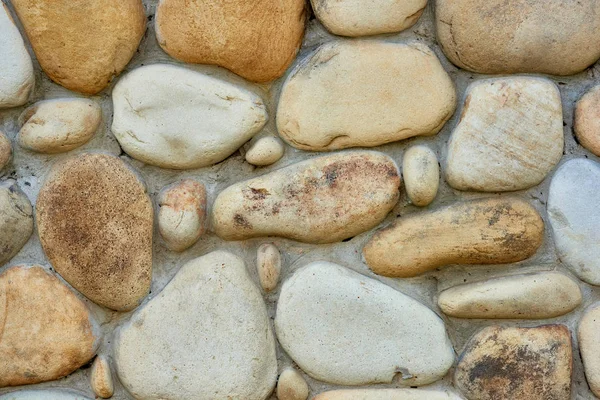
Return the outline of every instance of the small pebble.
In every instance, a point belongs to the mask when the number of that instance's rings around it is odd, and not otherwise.
[[[295,370],[291,368],[286,368],[280,375],[277,385],[276,393],[279,400],[307,400],[309,393],[309,388],[303,377]]]
[[[436,154],[429,148],[425,146],[413,146],[405,153],[403,161],[403,176],[407,193],[413,204],[423,207],[429,205],[434,199],[437,193],[439,185],[439,166]]]
[[[281,254],[275,245],[266,243],[260,246],[257,252],[257,265],[258,273],[261,285],[266,292],[273,290],[276,287],[279,280],[281,269]]]
[[[281,140],[275,137],[265,137],[259,139],[254,143],[251,146],[248,150],[245,157],[247,162],[253,165],[260,166],[265,166],[270,165],[278,161],[284,155],[284,146]]]
[[[114,388],[110,366],[106,357],[99,354],[94,361],[92,366],[90,378],[90,382],[92,389],[96,395],[102,398],[109,398],[113,396]]]
[[[8,164],[11,158],[12,152],[12,148],[11,143],[7,136],[0,130],[0,170],[4,169]]]
[[[27,242],[32,234],[34,227],[33,208],[28,198],[20,189],[14,180],[0,181],[0,267],[17,254]]]

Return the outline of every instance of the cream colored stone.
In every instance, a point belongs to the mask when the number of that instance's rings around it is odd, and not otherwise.
[[[12,147],[10,139],[0,130],[0,171],[4,169],[9,163],[12,157]]]
[[[578,329],[578,339],[579,347],[584,367],[586,379],[590,389],[596,397],[600,397],[600,303],[594,303],[585,313],[581,319]]]
[[[247,162],[257,166],[265,166],[273,164],[283,157],[284,153],[284,146],[280,139],[273,137],[266,137],[258,139],[255,143],[254,142],[248,150],[245,156]]]
[[[267,292],[273,290],[278,284],[281,271],[281,255],[278,249],[274,244],[266,243],[260,246],[257,251],[257,270],[262,288]]]
[[[192,246],[206,232],[206,190],[203,184],[190,179],[186,179],[174,184],[166,187],[161,191],[158,202],[159,206],[158,219],[158,223],[159,231],[169,249],[174,251],[181,252]]]
[[[289,76],[283,86],[278,105],[276,122],[279,133],[290,145],[305,150],[323,151],[355,147],[373,147],[415,136],[436,134],[453,114],[456,106],[456,97],[454,85],[434,53],[426,46],[419,43],[406,44],[377,41],[334,41],[322,45],[297,67]]]
[[[100,106],[92,100],[80,98],[71,98],[42,101],[25,110],[20,118],[21,126],[18,138],[19,145],[33,151],[51,154],[64,152],[72,150],[84,144],[90,140],[98,128],[102,119],[102,114]]]
[[[447,390],[409,389],[352,389],[348,390],[337,390],[325,392],[318,395],[312,400],[461,400],[462,398],[452,392]]]
[[[406,191],[412,203],[421,207],[429,205],[435,199],[438,190],[440,177],[438,160],[436,154],[429,148],[425,146],[414,146],[405,152],[403,160],[402,171]]]
[[[109,398],[113,396],[114,388],[110,366],[106,357],[99,354],[94,361],[92,367],[90,374],[90,385],[96,396],[103,398]]]
[[[104,89],[114,77],[123,70],[134,54],[146,29],[146,20],[144,8],[141,0],[121,0],[81,1],[75,5],[72,0],[11,0],[32,46],[38,61],[44,71],[52,80],[69,89],[88,94],[95,94]]]
[[[27,197],[13,180],[0,181],[0,267],[17,254],[27,242],[32,235],[34,226],[33,213],[33,207]]]
[[[337,35],[348,36],[352,37],[397,32],[407,29],[416,23],[426,7],[427,0],[367,0],[311,0],[314,13],[321,23],[331,32]]]
[[[562,108],[560,94],[556,85],[548,79],[533,77],[507,77],[477,81],[469,86],[460,120],[449,141],[446,165],[446,179],[451,186],[460,190],[474,190],[492,192],[522,190],[539,184],[562,158],[564,142]]]
[[[307,400],[309,393],[309,388],[302,375],[292,368],[286,368],[281,374],[278,379],[276,392],[278,400]]]
[[[398,200],[400,180],[398,168],[390,157],[382,153],[367,151],[342,152],[304,161],[258,177],[232,185],[221,192],[214,202],[211,219],[215,234],[226,240],[242,240],[254,237],[269,236],[281,236],[309,243],[330,243],[354,236],[372,228],[382,221]]]
[[[362,250],[367,264],[377,274],[393,277],[413,277],[449,264],[496,264],[516,262],[532,256],[543,242],[544,223],[537,211],[529,204],[517,198],[491,198],[487,199],[460,202],[431,212],[422,212],[398,218],[392,225],[376,233]]]
[[[575,135],[580,144],[597,156],[600,155],[600,86],[596,86],[585,93],[582,97],[576,104],[574,122],[574,129]]]
[[[448,289],[440,293],[438,303],[441,310],[449,316],[461,318],[477,318],[542,319],[553,318],[568,313],[577,307],[582,302],[582,295],[578,284],[568,277],[560,273],[552,272],[543,272],[530,274],[509,276],[480,282],[461,285]]]

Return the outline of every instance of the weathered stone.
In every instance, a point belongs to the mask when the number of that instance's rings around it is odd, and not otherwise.
[[[582,302],[582,295],[578,284],[568,277],[560,273],[552,272],[543,272],[531,274],[508,276],[475,283],[460,285],[441,292],[438,301],[439,307],[447,315],[460,318],[483,318],[543,319],[556,317],[570,312]]]
[[[399,1],[377,0],[367,2],[360,0],[311,0],[313,10],[320,22],[331,32],[337,35],[353,37],[398,32],[408,28],[415,24],[425,9],[428,0],[413,0]]]
[[[112,78],[121,72],[134,54],[145,31],[146,20],[144,8],[141,0],[124,0],[82,1],[75,3],[71,0],[13,0],[12,2],[31,44],[42,69],[52,80],[69,89],[88,94],[98,93],[108,85]]]
[[[152,272],[152,242],[153,214],[152,205],[143,184],[132,170],[122,161],[116,157],[100,153],[85,153],[68,159],[55,167],[39,192],[36,208],[39,237],[44,251],[57,272],[75,288],[96,303],[117,310],[129,310],[135,308],[149,291]]]
[[[0,182],[0,266],[8,261],[18,253],[27,242],[33,232],[34,225],[32,205],[26,195],[24,194],[13,180]]]
[[[436,390],[406,389],[352,389],[348,390],[337,390],[325,392],[318,395],[312,400],[461,400],[461,397],[449,391]]]
[[[112,131],[125,152],[143,162],[165,168],[183,169],[204,167],[221,161],[228,157],[262,128],[268,118],[265,106],[260,97],[238,86],[198,72],[168,64],[155,64],[135,69],[119,80],[112,93],[114,109]]]
[[[248,150],[245,156],[247,162],[257,166],[264,166],[273,164],[283,157],[284,153],[284,146],[279,138],[272,137],[265,137],[257,140]]]
[[[98,344],[97,327],[85,305],[62,282],[39,266],[28,267],[18,266],[6,269],[0,276],[0,387],[30,384],[58,379],[69,374],[90,360],[95,353]]]
[[[404,154],[402,170],[406,191],[412,203],[418,206],[427,206],[435,199],[438,190],[440,177],[438,160],[436,154],[429,148],[425,146],[413,146]]]
[[[104,356],[99,355],[94,361],[92,367],[90,374],[90,384],[92,389],[96,395],[101,398],[109,398],[113,396],[114,390],[112,375],[108,361]]]
[[[206,230],[206,190],[203,184],[190,179],[185,179],[175,184],[168,186],[161,191],[158,202],[159,206],[158,221],[159,231],[169,249],[174,251],[181,252],[192,246]]]
[[[14,107],[22,105],[27,102],[30,93],[34,86],[35,81],[32,62],[19,31],[14,22],[5,4],[1,2],[0,7],[0,53],[2,56],[0,58],[0,108]]]
[[[69,99],[62,99],[41,101],[24,111],[20,118],[22,126],[20,130],[18,139],[20,146],[36,152],[52,154],[70,151],[84,144],[90,140],[98,128],[102,119],[102,114],[100,106],[92,100],[80,98],[73,98]]]
[[[567,400],[571,398],[572,347],[570,331],[565,325],[545,325],[532,328],[526,328],[491,326],[483,329],[472,337],[460,359],[455,371],[454,379],[455,385],[468,400],[493,400],[500,399],[523,400]]]
[[[303,377],[295,370],[291,368],[286,368],[281,374],[278,380],[276,393],[278,400],[307,400],[309,393],[309,388]]]
[[[600,155],[600,86],[596,86],[584,94],[580,100],[576,104],[574,120],[574,131],[577,139],[582,146],[596,155]]]
[[[258,248],[257,253],[257,271],[262,288],[267,292],[273,290],[277,285],[279,280],[281,269],[281,254],[275,245],[267,243],[265,243]]]
[[[398,200],[400,180],[398,168],[391,158],[381,153],[368,151],[338,153],[301,162],[262,176],[232,185],[221,192],[214,203],[212,213],[212,225],[217,235],[226,240],[240,240],[263,236],[281,236],[309,243],[329,243],[343,240],[370,229],[382,221]]]
[[[281,76],[293,60],[300,46],[304,32],[305,18],[305,0],[290,0],[283,2],[275,2],[268,0],[214,2],[210,0],[199,0],[192,2],[185,0],[160,0],[156,12],[156,35],[160,45],[169,55],[183,62],[219,65],[249,80],[260,82],[271,81]]]
[[[26,390],[11,392],[0,396],[0,400],[92,400],[88,397],[70,390],[55,390],[51,389],[49,390]]]
[[[0,171],[6,167],[10,161],[12,156],[12,147],[11,142],[5,134],[0,130]]]
[[[456,95],[453,83],[436,56],[427,46],[418,43],[406,44],[378,41],[334,41],[321,46],[294,70],[285,82],[280,96],[276,120],[279,133],[289,144],[300,149],[320,151],[356,147],[371,147],[415,136],[436,134],[453,114],[456,106]]]
[[[597,202],[600,195],[600,165],[593,161],[585,159],[574,159],[566,162],[558,169],[551,181],[547,203],[549,220],[552,227],[555,245],[560,260],[568,265],[579,278],[588,283],[595,285],[600,285],[600,249],[597,245],[600,241],[600,231],[597,227],[600,223],[600,212],[597,207]]]
[[[277,364],[274,338],[271,331],[267,311],[259,289],[252,282],[241,259],[227,252],[216,251],[186,263],[161,293],[134,314],[130,321],[121,328],[115,347],[115,359],[120,380],[136,399],[199,399],[214,400],[229,399],[264,400],[270,395],[277,377]]]
[[[575,5],[561,0],[536,1],[526,0],[507,1],[503,0],[438,0],[436,4],[435,15],[438,41],[447,57],[456,65],[467,70],[485,74],[544,73],[554,75],[570,75],[580,72],[598,60],[600,56],[600,43],[594,39],[600,36],[600,4],[593,0],[582,0]]]
[[[432,311],[415,300],[379,282],[332,263],[322,261],[312,263],[302,268],[283,284],[275,318],[275,325],[279,341],[289,356],[308,374],[314,378],[325,382],[343,385],[359,385],[373,383],[390,383],[396,374],[402,373],[397,383],[407,386],[419,386],[433,382],[444,376],[454,362],[454,351],[446,333],[443,321]]]
[[[395,277],[412,277],[449,264],[496,264],[516,262],[528,258],[534,254],[543,241],[544,225],[539,213],[530,204],[515,198],[491,198],[479,200],[460,202],[428,213],[418,213],[399,218],[391,226],[376,233],[363,249],[363,253],[368,266],[377,274]]]
[[[510,77],[482,80],[478,81],[469,86],[461,118],[458,125],[453,132],[448,145],[446,176],[448,183],[453,187],[460,190],[497,191],[511,191],[525,189],[539,184],[561,159],[564,142],[562,110],[560,94],[556,85],[547,79],[534,77]]]
[[[588,309],[583,316],[579,324],[578,331],[578,338],[579,348],[584,366],[585,374],[588,385],[596,397],[600,397],[600,308],[600,304],[596,303]]]

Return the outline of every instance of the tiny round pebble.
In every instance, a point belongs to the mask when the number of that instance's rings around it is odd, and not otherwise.
[[[0,170],[7,166],[11,158],[12,150],[11,142],[5,134],[0,130]]]
[[[275,245],[266,243],[260,246],[257,252],[257,265],[258,273],[261,285],[266,292],[273,290],[277,285],[279,280],[281,268],[281,254]]]
[[[307,400],[309,393],[309,388],[303,377],[295,370],[291,368],[286,368],[280,375],[277,385],[276,393],[279,400]]]
[[[108,361],[105,356],[98,355],[94,361],[92,366],[90,378],[90,382],[92,389],[97,396],[101,398],[109,398],[113,396],[114,388],[110,367]]]
[[[284,153],[284,146],[281,140],[275,137],[264,137],[253,143],[246,154],[246,161],[251,164],[257,166],[266,166],[274,163],[281,159]]]
[[[434,152],[428,147],[419,145],[411,147],[404,155],[403,164],[403,174],[406,190],[409,197],[413,204],[423,207],[428,205],[435,199],[438,190],[440,177],[438,161]]]

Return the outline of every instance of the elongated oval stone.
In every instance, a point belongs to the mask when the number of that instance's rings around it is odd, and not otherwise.
[[[412,203],[421,207],[429,205],[435,199],[438,190],[440,177],[438,160],[436,154],[428,147],[419,145],[412,147],[405,152],[402,165],[402,172],[406,191]]]
[[[398,168],[392,159],[382,153],[365,151],[339,153],[301,162],[262,176],[232,185],[220,193],[214,203],[212,213],[212,225],[217,235],[226,240],[240,240],[263,236],[281,236],[309,243],[329,243],[343,240],[370,229],[382,221],[398,200],[400,180]]]
[[[516,198],[491,198],[487,199],[461,202],[427,213],[418,213],[397,219],[392,225],[376,233],[363,249],[363,253],[368,266],[377,274],[395,277],[412,277],[449,264],[496,264],[516,262],[528,258],[534,254],[543,241],[544,224],[538,212],[528,203]]]
[[[449,391],[440,390],[402,389],[348,389],[344,390],[337,390],[324,392],[316,396],[313,400],[461,400],[461,397]]]
[[[7,262],[19,252],[28,241],[32,234],[34,229],[33,207],[27,197],[13,180],[7,180],[0,183],[0,266]]]
[[[320,261],[309,264],[297,271],[283,285],[276,312],[275,325],[279,342],[294,361],[308,374],[314,378],[325,382],[343,385],[361,385],[373,383],[390,383],[396,374],[401,373],[399,384],[409,386],[425,385],[443,377],[454,362],[454,351],[446,333],[443,321],[432,311],[415,300],[381,283],[333,263]]]

